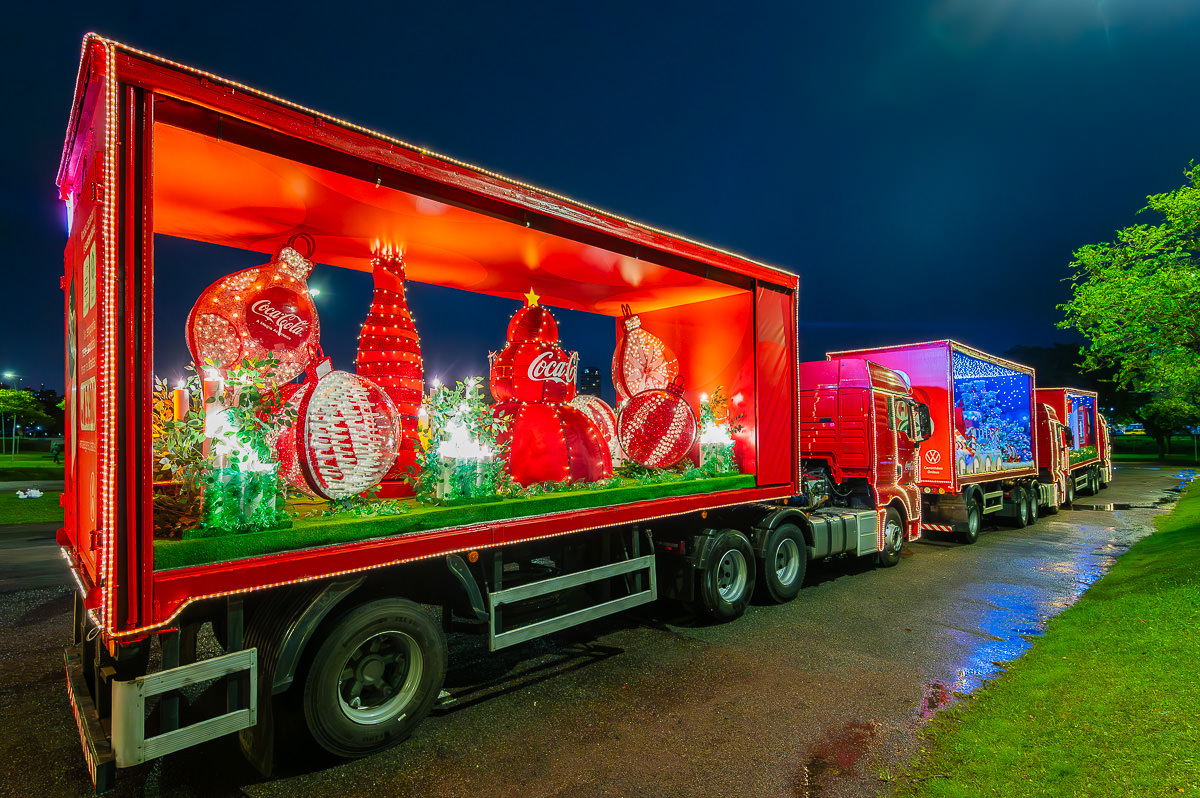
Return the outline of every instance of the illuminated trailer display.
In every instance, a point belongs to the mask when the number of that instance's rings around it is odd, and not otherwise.
[[[273,759],[272,695],[300,692],[308,734],[338,756],[362,756],[406,738],[438,699],[446,669],[446,631],[473,631],[495,650],[664,597],[680,599],[719,621],[739,617],[755,591],[778,603],[797,595],[809,557],[846,553],[896,562],[903,536],[881,502],[815,508],[800,484],[795,274],[626,219],[110,40],[87,37],[57,181],[70,219],[64,273],[68,441],[62,550],[78,585],[75,640],[66,655],[69,691],[92,774],[103,791],[121,768],[235,731],[249,760],[268,773]],[[443,342],[421,337],[422,327],[443,316],[471,333],[452,343],[486,366],[441,385],[426,367],[426,355]],[[204,678],[228,682],[227,713],[180,728],[177,688]],[[583,347],[601,345],[614,396],[581,395],[576,380]],[[209,622],[227,654],[196,660],[196,635]],[[313,290],[325,278],[341,280],[335,308]],[[162,668],[147,668],[152,640],[162,648]],[[909,408],[897,383],[884,390]],[[915,525],[919,508],[908,507],[902,522]],[[441,606],[439,624],[422,606]]]
[[[1063,502],[1070,504],[1078,493],[1094,494],[1107,485],[1111,478],[1111,457],[1108,443],[1107,424],[1099,412],[1098,397],[1095,392],[1071,388],[1038,388],[1036,394],[1037,402],[1050,410],[1047,417],[1056,428],[1059,438],[1055,442],[1062,453],[1061,457],[1039,456],[1039,468],[1057,471],[1054,480],[1062,486]]]

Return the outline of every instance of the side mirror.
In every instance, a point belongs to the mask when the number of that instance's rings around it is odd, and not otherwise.
[[[933,425],[928,406],[919,402],[914,404],[914,418],[916,422],[914,425],[915,441],[919,443],[929,439],[932,435],[933,429]]]

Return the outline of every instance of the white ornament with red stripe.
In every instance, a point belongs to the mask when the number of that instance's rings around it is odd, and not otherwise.
[[[281,474],[288,482],[306,492],[328,499],[339,499],[359,494],[377,485],[395,462],[400,442],[400,420],[395,405],[381,387],[369,379],[345,371],[333,371],[329,358],[308,369],[304,383],[283,386],[285,404],[296,412],[295,422],[280,434],[275,444]]]

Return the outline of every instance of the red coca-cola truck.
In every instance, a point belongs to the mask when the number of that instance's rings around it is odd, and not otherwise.
[[[447,665],[446,632],[475,632],[495,650],[664,597],[685,600],[716,620],[736,618],[756,591],[776,603],[795,597],[811,557],[869,554],[890,565],[920,520],[909,479],[915,408],[903,382],[880,367],[849,363],[805,388],[815,428],[801,432],[796,339],[796,275],[635,222],[104,38],[89,35],[84,44],[58,180],[70,223],[65,255],[67,426],[65,525],[57,537],[77,585],[74,643],[66,652],[69,693],[96,787],[109,788],[116,770],[233,732],[261,771],[270,772],[279,712],[335,755],[362,756],[404,739],[438,699]],[[487,393],[476,379],[441,387],[423,371],[420,319],[453,313],[446,296],[479,298],[512,315],[507,329],[474,329],[475,317],[458,315],[492,353]],[[608,322],[619,406],[575,394],[575,356],[560,345],[555,315],[571,311]],[[362,308],[355,363],[332,364],[321,354],[335,343],[306,280],[316,273],[358,279],[337,301]],[[181,708],[180,687],[213,680],[225,691],[225,712],[198,720]],[[197,641],[210,626],[224,653],[207,657]],[[420,306],[417,286],[436,286],[443,299]],[[180,378],[174,363],[195,361],[196,375]],[[801,465],[800,437],[814,444]]]
[[[829,359],[867,359],[896,371],[911,385],[914,398],[928,406],[932,422],[931,435],[921,446],[920,473],[923,530],[957,533],[965,543],[976,541],[984,516],[1004,517],[1023,527],[1033,519],[1042,493],[1035,454],[1034,370],[949,340],[830,353]]]
[[[1037,388],[1035,401],[1044,408],[1039,413],[1039,419],[1045,418],[1048,424],[1047,435],[1053,438],[1051,445],[1038,452],[1038,469],[1054,470],[1055,474],[1052,480],[1061,493],[1061,503],[1070,504],[1078,493],[1094,494],[1107,485],[1111,478],[1111,463],[1107,435],[1107,425],[1098,409],[1098,397],[1095,392],[1071,388]]]

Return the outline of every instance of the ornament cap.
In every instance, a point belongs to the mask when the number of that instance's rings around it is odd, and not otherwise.
[[[668,391],[677,396],[681,396],[684,391],[684,379],[682,375],[678,375],[665,387]]]

